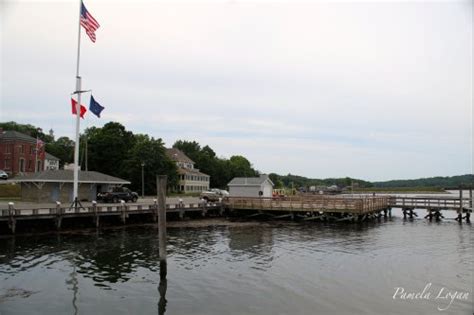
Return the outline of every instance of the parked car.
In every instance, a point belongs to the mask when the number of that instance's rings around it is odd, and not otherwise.
[[[120,200],[124,200],[126,202],[130,201],[135,203],[138,199],[138,194],[125,187],[115,187],[111,191],[97,194],[97,201],[118,203]]]
[[[230,194],[225,190],[223,190],[214,188],[207,191],[203,191],[200,195],[201,198],[207,201],[211,201],[212,202],[217,201],[221,198],[227,197]]]
[[[0,170],[0,179],[5,180],[7,180],[8,179],[8,175],[4,170]]]

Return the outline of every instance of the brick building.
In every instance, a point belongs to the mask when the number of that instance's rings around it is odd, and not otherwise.
[[[44,167],[44,161],[45,157],[44,154],[39,154],[36,158],[36,139],[20,132],[10,130],[4,131],[0,128],[0,168],[7,172],[11,177],[21,173],[35,172],[35,170],[41,171]],[[37,160],[37,168],[35,168],[35,163]]]

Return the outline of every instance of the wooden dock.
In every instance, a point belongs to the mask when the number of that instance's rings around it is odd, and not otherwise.
[[[286,219],[350,221],[363,221],[369,219],[391,216],[391,208],[400,208],[405,218],[418,216],[415,210],[424,209],[428,212],[425,218],[439,220],[444,217],[441,212],[446,210],[457,211],[458,215],[457,220],[469,222],[472,209],[472,192],[468,198],[432,196],[433,197],[409,197],[385,195],[300,195],[282,198],[265,198],[231,197],[226,198],[220,203],[209,203],[203,202],[191,204],[178,203],[172,204],[166,204],[166,215],[173,215],[183,219],[186,213],[199,213],[205,217],[209,211],[214,215],[222,215],[226,209],[246,218],[258,216],[265,216],[276,219]],[[50,207],[18,208],[11,202],[7,209],[0,209],[0,234],[15,233],[18,222],[51,220],[57,229],[61,229],[62,221],[83,218],[89,218],[91,226],[99,227],[101,218],[110,217],[118,217],[124,225],[130,216],[149,215],[147,219],[155,223],[158,219],[158,205],[156,201],[148,204],[141,203],[100,204],[94,203],[77,209],[58,203]]]
[[[20,221],[37,220],[53,220],[58,230],[62,225],[62,221],[68,219],[89,218],[97,228],[99,226],[101,218],[114,216],[120,218],[121,222],[125,224],[128,218],[135,215],[150,215],[155,223],[158,218],[158,204],[156,201],[151,204],[133,204],[124,202],[117,204],[99,204],[93,203],[87,206],[74,208],[57,203],[55,207],[39,208],[16,208],[12,202],[7,209],[0,209],[0,223],[4,222],[8,222],[8,227],[12,233],[15,233],[17,225]],[[203,216],[206,216],[208,212],[222,214],[224,210],[223,205],[218,203],[205,203],[187,204],[180,203],[176,204],[166,204],[166,214],[176,214],[182,219],[186,213],[199,213]],[[7,231],[0,231],[0,234],[6,234]]]
[[[470,190],[468,198],[462,196],[462,194],[458,197],[438,196],[418,197],[394,196],[390,198],[390,208],[400,208],[405,218],[408,216],[412,218],[419,215],[415,211],[415,209],[423,209],[427,211],[425,218],[439,220],[444,217],[441,212],[447,210],[456,211],[458,214],[457,219],[460,223],[464,219],[468,222],[470,222],[470,216],[473,209],[472,190]]]
[[[311,196],[295,196],[284,198],[259,198],[237,197],[226,198],[224,201],[226,208],[235,211],[249,211],[258,212],[250,215],[260,215],[264,214],[279,218],[292,217],[298,216],[307,220],[326,219],[334,219],[339,221],[346,220],[363,220],[366,218],[378,215],[383,211],[385,216],[390,209],[390,196],[343,196],[321,195],[313,195]]]
[[[442,197],[403,197],[398,196],[390,198],[390,206],[396,208],[430,209],[451,210],[467,209],[471,207],[470,205],[471,199],[469,198]]]

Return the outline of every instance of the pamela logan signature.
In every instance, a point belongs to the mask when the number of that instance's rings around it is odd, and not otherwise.
[[[438,311],[447,311],[456,300],[463,301],[469,301],[470,292],[452,290],[442,287],[437,290],[432,287],[432,283],[428,283],[421,291],[408,291],[401,287],[395,287],[394,295],[392,296],[393,300],[432,300],[437,302],[437,307]]]

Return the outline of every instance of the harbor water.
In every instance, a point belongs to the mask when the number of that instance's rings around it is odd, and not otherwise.
[[[472,237],[473,227],[469,224],[456,222],[454,210],[442,222],[424,220],[424,211],[418,210],[419,218],[405,220],[397,209],[390,218],[364,223],[304,223],[285,221],[263,222],[225,222],[221,220],[207,224],[168,228],[168,271],[166,281],[160,281],[157,231],[155,226],[149,225],[42,235],[7,236],[0,238],[0,314],[267,314],[472,314],[473,260]]]

